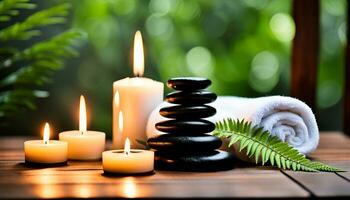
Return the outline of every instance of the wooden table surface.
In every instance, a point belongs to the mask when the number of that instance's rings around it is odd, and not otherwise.
[[[237,167],[230,171],[207,173],[174,172],[168,171],[157,171],[154,175],[146,176],[110,177],[104,176],[100,162],[69,162],[67,166],[50,168],[30,168],[24,165],[23,144],[25,138],[13,137],[1,137],[0,142],[0,199],[9,199],[68,198],[111,198],[116,197],[151,198],[215,197],[219,198],[274,197],[292,198],[297,197],[301,198],[312,197],[345,197],[350,196],[350,172],[334,173],[313,173],[286,171],[268,167],[255,166],[250,164],[237,163]],[[350,139],[341,133],[329,132],[322,133],[319,147],[311,156],[312,158],[350,171]]]

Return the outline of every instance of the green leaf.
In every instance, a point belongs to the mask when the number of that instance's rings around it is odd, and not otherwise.
[[[8,119],[27,109],[36,109],[35,99],[38,98],[48,97],[48,91],[44,96],[38,92],[44,84],[49,83],[53,73],[64,66],[64,60],[78,55],[77,47],[81,46],[82,40],[85,36],[84,32],[77,30],[68,30],[43,41],[40,37],[31,40],[33,36],[40,35],[40,31],[46,31],[48,25],[66,22],[65,21],[70,5],[66,3],[61,3],[55,6],[45,9],[37,10],[24,20],[14,18],[21,13],[21,9],[31,9],[37,6],[28,0],[0,0],[0,23],[4,21],[9,21],[1,25],[0,34],[0,56],[1,60],[0,65],[0,125],[5,125]],[[20,40],[26,40],[25,44],[32,44],[28,47],[24,46],[20,48],[14,45],[8,46],[14,41],[21,44]],[[13,17],[16,22],[11,22]]]
[[[40,31],[34,29],[44,26],[48,25],[61,23],[65,22],[65,17],[68,13],[69,4],[64,3],[35,13],[28,17],[25,21],[16,23],[10,26],[5,28],[0,31],[0,41],[17,40],[25,40],[29,39],[34,36],[40,35]]]
[[[1,1],[0,2],[0,20],[1,22],[8,21],[10,20],[12,16],[15,16],[19,14],[18,8],[19,9],[32,9],[36,7],[36,5],[28,2],[30,1],[28,0],[3,0]]]
[[[258,146],[255,153],[255,159],[256,163],[258,163],[261,150],[263,147],[263,145],[258,145]]]
[[[277,137],[271,135],[268,131],[264,131],[262,127],[252,127],[251,123],[243,120],[234,120],[229,118],[216,123],[216,128],[213,134],[222,138],[226,138],[230,139],[229,147],[235,143],[239,142],[240,146],[239,150],[247,149],[246,154],[250,157],[254,156],[257,163],[260,158],[263,166],[267,161],[273,166],[277,165],[278,168],[285,169],[290,169],[296,171],[305,171],[316,172],[320,171],[333,172],[338,172],[343,170],[318,162],[314,162],[308,159],[287,143],[282,141]]]
[[[138,143],[143,146],[144,146],[144,148],[148,150],[150,149],[152,149],[148,146],[147,141],[136,139],[135,139],[137,143]]]

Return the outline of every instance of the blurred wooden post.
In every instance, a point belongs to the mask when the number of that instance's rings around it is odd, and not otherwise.
[[[349,45],[350,39],[350,0],[348,0],[347,3],[347,19],[346,17],[347,23],[347,31],[346,36],[347,34],[347,40],[345,54],[345,77],[344,96],[344,110],[343,125],[344,133],[349,136],[350,136],[350,124],[349,126],[350,120],[350,72],[350,43]]]
[[[293,0],[293,16],[296,27],[296,31],[292,49],[292,66],[291,95],[303,101],[311,107],[315,112],[317,72],[319,53],[319,0]]]

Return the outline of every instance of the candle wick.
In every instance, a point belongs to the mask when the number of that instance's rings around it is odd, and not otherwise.
[[[48,141],[44,141],[44,144],[48,144]]]
[[[82,136],[84,133],[84,131],[81,131]]]
[[[135,77],[141,77],[139,73],[137,73],[136,72]]]

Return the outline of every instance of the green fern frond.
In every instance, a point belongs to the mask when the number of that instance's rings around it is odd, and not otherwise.
[[[36,11],[20,23],[14,17],[23,9],[30,9],[36,6],[28,0],[0,0],[0,22],[9,21],[2,25],[0,31],[0,126],[6,125],[7,119],[27,109],[35,109],[35,99],[47,97],[50,93],[40,90],[43,85],[49,82],[51,77],[55,71],[63,67],[65,59],[78,55],[76,47],[80,46],[82,39],[86,34],[78,30],[69,30],[43,41],[41,37],[37,37],[35,41],[30,39],[34,36],[40,35],[40,30],[45,30],[46,26],[65,22],[70,5],[65,2],[47,9]],[[18,47],[17,45],[19,40],[25,40],[24,46]],[[11,23],[12,17],[14,18],[14,23]]]
[[[261,160],[262,165],[268,162],[273,166],[283,169],[291,169],[295,171],[303,171],[316,172],[320,171],[335,172],[343,171],[343,170],[318,162],[314,162],[308,159],[287,143],[282,141],[277,137],[272,135],[267,131],[260,127],[254,126],[249,122],[242,120],[225,119],[225,120],[216,123],[216,128],[213,134],[221,138],[229,138],[229,147],[235,143],[239,142],[239,151],[246,149],[246,154],[250,157],[254,156],[257,164]]]
[[[23,70],[16,73],[16,78],[12,77],[12,82],[23,84],[28,84],[32,83],[36,85],[41,85],[47,81],[46,75],[51,72],[49,71],[60,69],[63,65],[63,59],[78,55],[78,53],[73,47],[77,45],[80,40],[86,34],[78,30],[69,30],[58,35],[47,41],[42,42],[38,43],[31,47],[23,51],[22,55],[15,56],[18,57],[32,61],[34,63]],[[43,77],[39,78],[35,79],[35,77]]]
[[[8,115],[15,112],[16,107],[34,109],[35,107],[33,100],[38,96],[33,87],[42,85],[45,83],[49,82],[49,77],[53,71],[63,67],[63,59],[75,56],[79,53],[72,48],[77,45],[78,45],[80,40],[84,37],[85,33],[77,30],[69,30],[58,35],[47,41],[40,42],[14,56],[17,59],[9,59],[11,63],[24,62],[29,64],[26,66],[22,66],[16,71],[12,73],[4,79],[0,81],[0,110],[4,113],[1,115]],[[18,88],[14,91],[12,91],[13,88]]]
[[[19,14],[18,8],[19,9],[32,9],[36,7],[36,5],[28,2],[30,1],[28,0],[2,0],[0,3],[0,22],[9,21],[13,15],[14,16],[15,16]]]
[[[65,22],[65,16],[68,14],[69,4],[62,4],[37,12],[28,17],[25,21],[16,23],[0,31],[0,41],[7,41],[16,39],[17,40],[26,40],[31,38],[31,37],[40,35],[40,31],[36,29],[42,26],[61,23]]]
[[[43,59],[49,57],[55,57],[59,56],[64,57],[76,56],[79,54],[78,53],[73,47],[78,45],[81,38],[85,38],[86,36],[85,32],[83,32],[79,30],[68,30],[52,38],[48,41],[46,41],[38,43],[31,47],[24,50],[23,52],[23,56],[27,59]]]

